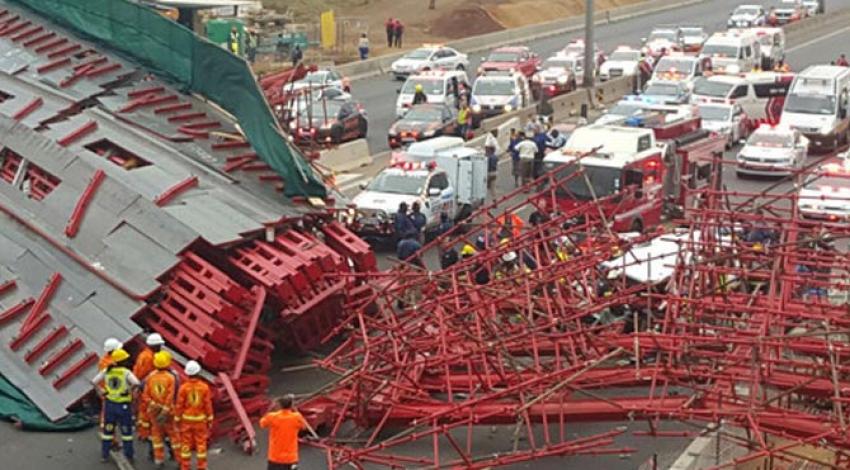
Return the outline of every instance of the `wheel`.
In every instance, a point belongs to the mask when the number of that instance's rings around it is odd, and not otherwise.
[[[368,129],[368,121],[365,119],[361,118],[359,121],[358,126],[358,136],[361,138],[365,138],[367,137]]]
[[[631,225],[630,230],[632,232],[643,233],[644,226],[642,220],[639,218],[635,218],[637,219],[634,219]]]
[[[458,64],[456,67],[456,70],[459,71],[464,71],[465,69],[465,68],[462,64]]]
[[[747,174],[745,173],[739,172],[741,171],[736,171],[736,176],[741,179],[745,179],[747,178]]]
[[[330,136],[331,140],[334,144],[338,144],[342,142],[343,134],[343,130],[341,126],[334,126],[331,130]]]

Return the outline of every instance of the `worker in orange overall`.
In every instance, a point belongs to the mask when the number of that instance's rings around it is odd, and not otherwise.
[[[190,470],[193,448],[196,453],[198,470],[205,470],[207,466],[207,445],[213,421],[212,393],[208,385],[198,377],[202,367],[195,361],[189,361],[186,365],[185,370],[188,380],[180,385],[176,403],[174,420],[178,427],[181,441],[180,470]]]
[[[172,362],[171,354],[166,351],[159,351],[154,356],[154,367],[157,369],[146,378],[142,395],[140,409],[144,409],[145,415],[149,419],[150,429],[150,437],[153,449],[153,459],[157,468],[163,468],[165,460],[165,438],[168,437],[173,447],[178,445],[174,430],[174,408],[177,389],[177,379],[174,373],[169,369]]]
[[[139,353],[134,364],[133,370],[133,374],[143,382],[148,375],[155,370],[153,362],[154,354],[160,351],[165,342],[159,333],[151,333],[146,339],[146,347]],[[147,440],[150,436],[150,423],[145,412],[145,403],[140,403],[139,409],[136,410],[136,417],[137,435],[140,440]]]
[[[273,409],[260,419],[260,428],[269,429],[268,470],[292,470],[296,468],[299,458],[299,448],[298,435],[302,430],[307,429],[315,439],[319,438],[302,415],[294,407],[294,397],[291,393],[277,399]]]

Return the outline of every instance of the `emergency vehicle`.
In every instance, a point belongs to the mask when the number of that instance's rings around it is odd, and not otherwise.
[[[731,148],[737,143],[746,138],[749,134],[751,130],[751,124],[749,119],[739,104],[721,103],[708,102],[710,103],[699,103],[698,107],[703,129],[716,133],[726,138],[726,147]]]
[[[544,170],[557,172],[558,176],[565,178],[581,169],[585,175],[567,179],[556,191],[557,202],[563,210],[570,210],[587,201],[607,198],[601,207],[613,230],[640,232],[661,222],[665,212],[680,214],[689,191],[703,187],[708,183],[711,171],[711,158],[716,154],[723,154],[724,140],[700,129],[700,117],[685,113],[676,119],[669,119],[664,114],[629,117],[618,126],[596,125],[575,129],[563,150],[551,153],[544,158]]]
[[[682,81],[692,86],[694,81],[703,74],[706,67],[711,62],[706,58],[702,58],[686,55],[682,53],[671,53],[659,59],[656,65],[652,76],[650,82],[658,80],[665,81]]]
[[[748,176],[786,176],[803,167],[807,156],[808,140],[799,131],[787,127],[763,124],[752,133],[736,157],[737,163],[736,173],[739,177]]]
[[[840,162],[831,162],[821,166],[809,174],[804,184],[799,191],[797,205],[801,215],[805,218],[817,221],[850,223],[850,163],[845,159]]]
[[[782,114],[782,110],[790,87],[794,77],[792,73],[770,72],[754,72],[740,75],[718,75],[696,79],[691,97],[691,103],[695,104],[714,103],[736,104],[740,106],[752,122],[761,122],[778,123]]]
[[[532,87],[536,96],[543,96],[552,97],[573,91],[583,79],[584,63],[584,57],[573,55],[563,55],[559,53],[544,61],[540,71],[537,72],[532,78]]]
[[[676,26],[657,26],[652,30],[647,38],[643,38],[644,50],[647,54],[654,57],[658,57],[674,51],[683,51],[683,36],[681,30]]]
[[[473,120],[475,124],[486,118],[528,107],[532,101],[532,90],[525,76],[516,72],[494,72],[477,77],[473,85],[470,97],[470,104]]]
[[[794,79],[784,104],[781,123],[787,126],[798,129],[805,134],[815,149],[822,150],[830,150],[847,143],[850,132],[850,118],[848,118],[848,96],[850,92],[850,68],[846,67],[826,65],[815,65],[807,68]]]
[[[431,71],[423,72],[410,76],[399,90],[396,105],[396,117],[403,117],[412,104],[417,84],[421,85],[429,104],[444,103],[449,106],[457,108],[461,89],[470,90],[469,82],[466,73],[460,69],[455,71]]]
[[[635,76],[639,74],[639,67],[642,59],[640,51],[627,46],[620,46],[611,53],[611,54],[601,65],[599,71],[599,80],[604,81],[622,76]]]
[[[760,43],[755,34],[747,30],[734,30],[715,33],[704,43],[699,57],[709,59],[712,72],[716,74],[735,74],[749,72],[761,64],[761,54]]]
[[[425,233],[432,232],[440,224],[440,214],[445,213],[453,220],[465,218],[486,201],[487,158],[478,150],[463,146],[463,139],[451,137],[440,137],[424,142],[411,144],[407,151],[394,154],[391,166],[383,170],[371,180],[353,200],[353,206],[349,213],[348,223],[352,230],[363,238],[377,240],[394,238],[394,218],[400,203],[404,202],[410,207],[415,201],[420,204],[422,214],[426,217]]]
[[[785,60],[785,36],[783,28],[771,27],[750,28],[750,32],[755,34],[760,44],[761,52],[762,56],[761,65],[762,70],[771,70],[776,64]]]

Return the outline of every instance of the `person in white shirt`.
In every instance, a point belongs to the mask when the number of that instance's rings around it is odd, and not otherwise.
[[[533,139],[533,132],[526,132],[524,140],[517,144],[516,148],[519,154],[521,166],[521,172],[523,184],[526,184],[532,180],[533,174],[533,166],[535,155],[539,149]]]

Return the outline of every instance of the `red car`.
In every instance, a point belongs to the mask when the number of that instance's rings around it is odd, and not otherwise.
[[[529,78],[533,76],[538,70],[541,63],[540,57],[526,46],[518,46],[514,47],[504,47],[498,48],[492,51],[487,58],[483,58],[478,70],[480,74],[490,71],[497,71],[518,72]]]

